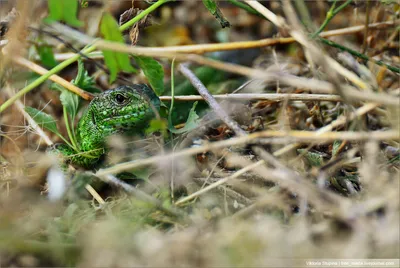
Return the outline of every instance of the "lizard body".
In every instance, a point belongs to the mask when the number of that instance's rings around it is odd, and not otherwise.
[[[87,168],[91,167],[98,162],[100,158],[105,152],[106,142],[106,138],[114,134],[127,132],[138,133],[148,124],[160,107],[160,100],[150,88],[142,83],[128,86],[121,86],[114,89],[108,90],[96,96],[91,102],[78,122],[76,131],[77,141],[80,152],[77,152],[72,148],[65,144],[57,144],[54,149],[57,154],[65,160],[65,162]]]

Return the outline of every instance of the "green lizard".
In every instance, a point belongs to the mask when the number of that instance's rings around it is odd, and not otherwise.
[[[86,168],[90,168],[94,166],[105,152],[106,138],[111,135],[124,132],[139,133],[148,124],[160,107],[160,101],[151,88],[143,84],[136,84],[128,86],[121,86],[114,89],[108,90],[96,96],[91,102],[80,119],[77,126],[76,133],[79,152],[77,152],[72,148],[66,144],[56,144],[50,151],[64,160],[64,163],[80,166]]]

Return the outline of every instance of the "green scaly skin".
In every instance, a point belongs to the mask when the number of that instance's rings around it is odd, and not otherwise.
[[[72,148],[65,144],[56,144],[54,150],[58,156],[62,158],[64,163],[80,166],[86,168],[90,168],[94,166],[105,152],[106,138],[114,134],[127,132],[132,133],[140,133],[148,124],[151,119],[155,117],[155,111],[160,110],[160,100],[150,88],[142,83],[129,86],[123,86],[108,90],[98,95],[93,99],[80,119],[77,126],[76,133],[77,141],[80,152],[77,152]]]

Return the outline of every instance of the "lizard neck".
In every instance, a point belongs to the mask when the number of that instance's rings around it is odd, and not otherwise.
[[[105,141],[107,136],[111,135],[116,132],[111,129],[105,128],[97,124],[96,119],[95,111],[89,106],[87,110],[81,118],[78,123],[77,133],[78,143],[82,152],[90,152],[90,155],[100,157],[104,153]]]

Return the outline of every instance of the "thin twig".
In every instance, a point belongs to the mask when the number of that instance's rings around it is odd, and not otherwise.
[[[198,191],[197,191],[190,195],[181,199],[174,204],[179,205],[180,205],[195,198],[196,197],[201,195],[225,183],[228,181],[241,176],[243,174],[259,166],[264,164],[264,161],[261,160],[245,167],[236,172],[232,175],[219,180]]]
[[[211,95],[217,100],[265,100],[277,102],[286,100],[287,99],[293,101],[324,101],[341,102],[342,100],[339,95],[317,94],[300,94],[278,93],[240,93],[236,94],[229,94]],[[174,101],[204,101],[203,97],[199,95],[184,95],[180,96],[174,96]],[[171,101],[173,97],[169,96],[161,96],[159,100],[166,101]]]
[[[195,87],[199,93],[212,109],[220,118],[227,125],[238,135],[244,136],[247,135],[245,131],[241,129],[239,125],[229,117],[229,116],[210,93],[204,85],[196,76],[187,66],[186,64],[180,64],[178,69],[191,83]]]
[[[94,174],[97,176],[103,176],[109,174],[114,174],[125,170],[132,169],[159,163],[167,159],[183,157],[201,153],[240,144],[256,143],[258,138],[275,138],[273,137],[289,138],[293,141],[302,142],[315,142],[324,143],[336,140],[362,141],[365,140],[400,140],[400,134],[396,131],[355,132],[331,132],[317,133],[313,131],[291,131],[287,132],[277,131],[271,131],[262,131],[249,134],[247,136],[235,137],[228,140],[220,141],[206,144],[202,146],[185,149],[180,151],[164,155],[156,156],[145,159],[130,161],[123,163],[117,164],[109,168],[101,169]],[[280,156],[282,153],[277,154],[274,152],[274,156]],[[279,140],[283,143],[287,143],[287,140]],[[341,121],[337,123],[344,123]]]

